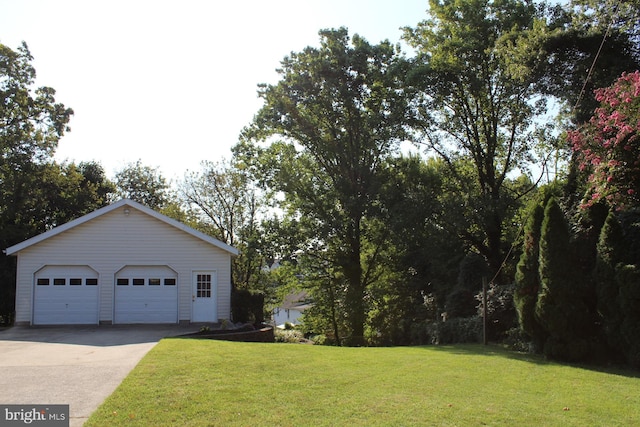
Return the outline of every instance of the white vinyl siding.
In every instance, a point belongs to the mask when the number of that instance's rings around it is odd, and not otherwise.
[[[175,271],[177,280],[176,287],[178,301],[177,314],[179,321],[191,321],[191,279],[193,270],[216,270],[218,282],[217,293],[217,312],[219,320],[230,318],[230,268],[231,254],[224,250],[134,208],[120,207],[21,250],[18,254],[16,307],[16,322],[27,323],[32,321],[32,312],[34,273],[45,265],[59,265],[74,264],[90,265],[98,274],[98,321],[103,322],[113,322],[115,280],[117,272],[127,265],[165,265]]]

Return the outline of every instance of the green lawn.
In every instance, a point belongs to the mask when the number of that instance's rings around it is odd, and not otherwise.
[[[547,362],[537,357],[511,353],[496,347],[468,346],[371,348],[343,348],[290,344],[264,344],[182,339],[164,339],[153,349],[87,422],[86,426],[135,425],[250,426],[369,426],[373,425],[396,426],[466,426],[491,425],[520,426],[615,426],[640,425],[640,379],[628,373],[610,373]]]

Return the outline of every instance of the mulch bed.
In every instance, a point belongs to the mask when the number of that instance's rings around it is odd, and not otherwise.
[[[265,325],[263,325],[258,328],[252,325],[244,325],[240,327],[232,329],[220,329],[204,330],[179,336],[186,338],[210,339],[245,342],[275,342],[273,327]]]

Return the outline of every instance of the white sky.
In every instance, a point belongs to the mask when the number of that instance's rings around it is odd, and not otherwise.
[[[393,43],[399,42],[403,26],[414,26],[426,17],[427,0],[241,0],[232,2],[183,0],[173,1],[112,0],[108,1],[34,0],[0,0],[0,42],[13,49],[26,40],[34,59],[38,86],[51,86],[57,91],[56,99],[76,111],[70,122],[72,130],[61,139],[56,156],[57,160],[82,161],[95,160],[101,163],[110,177],[125,164],[141,159],[144,165],[157,167],[167,179],[181,179],[187,170],[199,170],[201,161],[228,158],[242,128],[249,123],[262,104],[256,95],[257,83],[275,83],[278,77],[275,70],[286,55],[310,45],[319,46],[318,30],[348,26],[351,35],[358,33],[373,44],[388,38]]]

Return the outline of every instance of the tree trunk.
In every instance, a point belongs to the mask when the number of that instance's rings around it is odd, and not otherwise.
[[[502,233],[502,219],[500,214],[494,211],[490,215],[486,228],[488,251],[488,257],[487,261],[491,272],[491,278],[498,273],[503,262],[501,241]],[[500,282],[499,274],[495,281]]]
[[[330,303],[330,308],[331,322],[333,330],[336,343],[339,346],[343,345],[340,336],[337,318],[336,309],[336,301],[334,289],[334,285],[331,279],[329,279],[329,284],[328,288]]]
[[[348,324],[351,330],[351,338],[347,341],[348,345],[355,346],[359,346],[364,345],[364,326],[366,317],[366,313],[364,300],[365,294],[362,284],[362,271],[359,254],[352,253],[350,257],[350,265],[345,266],[345,274],[347,281],[346,304]]]
[[[491,275],[490,280],[496,274],[495,281],[498,284],[502,284],[501,278],[498,273],[501,268],[503,260],[502,245],[502,237],[503,227],[502,223],[504,214],[500,207],[501,202],[500,189],[495,183],[490,195],[490,210],[485,226],[488,252],[487,261],[489,265]]]
[[[364,345],[364,326],[366,318],[365,295],[364,285],[362,281],[363,271],[361,263],[360,220],[359,218],[353,221],[353,227],[350,231],[348,239],[349,245],[348,251],[345,255],[343,269],[347,283],[346,301],[347,319],[351,331],[351,337],[348,341],[348,345],[355,346]]]

